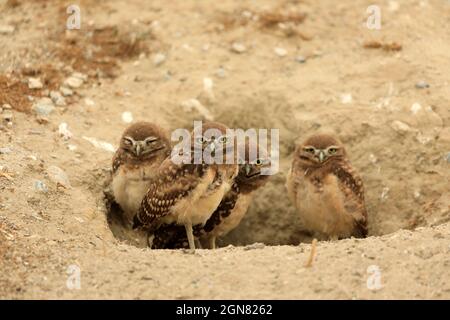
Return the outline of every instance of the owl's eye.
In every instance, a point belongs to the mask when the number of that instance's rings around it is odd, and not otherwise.
[[[308,152],[309,153],[314,154],[315,153],[315,149],[312,147],[307,147],[303,149],[305,150],[304,151]]]
[[[126,146],[131,146],[132,145],[132,141],[130,139],[124,138],[123,141]]]
[[[151,138],[150,139],[146,139],[145,142],[147,146],[151,145],[152,143],[157,141],[159,139]]]
[[[263,160],[261,159],[256,159],[255,163],[258,167],[259,166],[263,165]]]
[[[228,142],[228,137],[224,136],[222,136],[219,138],[219,142],[225,144]]]
[[[206,139],[202,136],[203,137],[198,137],[196,140],[197,143],[202,144],[206,142]]]
[[[330,154],[333,154],[337,152],[337,148],[332,147],[328,149],[328,153]]]

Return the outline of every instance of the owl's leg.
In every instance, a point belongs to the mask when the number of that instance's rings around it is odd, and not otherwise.
[[[188,223],[185,223],[186,234],[188,239],[190,250],[193,253],[195,253],[195,244],[193,232],[192,223],[190,222],[186,222]]]
[[[199,239],[195,239],[195,244],[196,248],[203,249],[202,245]]]
[[[216,238],[215,236],[211,236],[208,238],[209,244],[209,248],[212,249],[216,249]]]

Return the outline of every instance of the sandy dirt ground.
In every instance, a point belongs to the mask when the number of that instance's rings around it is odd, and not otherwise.
[[[40,1],[0,0],[0,298],[22,299],[104,299],[305,299],[450,299],[450,80],[450,2],[442,0],[377,0],[381,12],[381,30],[367,29],[368,8],[374,1],[357,0],[245,1],[137,1]],[[191,128],[193,120],[200,120],[209,115],[192,108],[193,98],[207,110],[211,117],[234,128],[275,128],[280,130],[280,170],[257,195],[241,225],[218,243],[218,250],[199,250],[193,255],[180,250],[148,250],[138,236],[120,228],[106,210],[103,193],[111,164],[112,153],[126,125],[122,113],[129,112],[135,120],[153,121],[172,130],[180,127]],[[310,266],[305,266],[312,253],[311,238],[304,232],[283,186],[296,141],[318,131],[334,132],[344,143],[354,167],[359,171],[365,184],[369,221],[369,238],[318,242]],[[76,2],[81,10],[81,30],[66,30],[67,6]],[[212,79],[212,91],[204,89],[204,78]]]

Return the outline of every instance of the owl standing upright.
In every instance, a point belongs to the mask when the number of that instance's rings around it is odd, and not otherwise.
[[[235,157],[235,137],[228,132],[225,125],[215,122],[208,122],[202,126],[201,134],[196,134],[195,129],[191,136],[191,144],[188,157],[188,163],[178,161],[176,152],[162,163],[157,175],[153,180],[148,191],[143,200],[140,208],[134,219],[134,228],[141,226],[147,228],[151,234],[162,224],[174,224],[184,226],[190,249],[195,252],[195,245],[193,231],[193,225],[204,225],[218,206],[220,202],[231,186],[232,182],[238,171],[238,165],[236,160],[228,161],[226,160]],[[222,164],[205,155],[222,157]],[[181,158],[187,154],[179,154]],[[203,155],[197,159],[198,154]]]
[[[364,198],[363,181],[352,168],[343,145],[334,137],[324,134],[319,134],[310,137],[296,148],[291,168],[288,174],[286,186],[291,200],[295,206],[306,229],[321,238],[330,239],[340,239],[350,237],[367,237],[367,216]]]
[[[215,249],[216,245],[216,238],[224,236],[237,227],[246,213],[250,205],[255,192],[267,182],[269,177],[268,172],[264,172],[264,168],[269,170],[270,164],[270,159],[266,150],[255,143],[245,143],[245,154],[240,155],[241,162],[239,165],[239,171],[232,184],[231,188],[225,195],[217,208],[205,224],[205,225],[194,225],[194,236],[201,240],[207,240],[210,249]],[[171,249],[182,248],[186,246],[186,236],[175,225],[163,225],[155,231],[152,248],[157,249]],[[255,148],[254,152],[249,152],[250,145]]]
[[[123,133],[120,141],[120,145],[113,158],[112,165],[112,179],[111,188],[114,199],[120,206],[124,212],[126,220],[131,223],[133,217],[139,208],[142,200],[150,185],[150,180],[156,173],[158,168],[165,158],[170,155],[170,142],[168,132],[156,125],[148,122],[138,122],[128,127]]]

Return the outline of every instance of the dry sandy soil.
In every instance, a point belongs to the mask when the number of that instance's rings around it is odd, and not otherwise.
[[[377,1],[382,13],[381,31],[366,28],[367,8],[373,1],[360,0],[244,1],[137,1],[80,1],[82,29],[66,31],[67,5],[64,1],[41,1],[0,0],[0,183],[0,298],[60,299],[65,298],[188,299],[212,298],[313,299],[450,299],[450,85],[447,72],[450,68],[450,2],[442,0]],[[177,250],[148,250],[133,234],[121,229],[107,214],[102,192],[110,167],[112,153],[89,142],[86,137],[116,145],[125,126],[121,113],[131,112],[135,120],[150,120],[172,129],[190,126],[204,115],[184,109],[182,102],[197,98],[217,120],[236,128],[280,128],[281,169],[256,197],[242,224],[219,243],[220,250],[199,250],[193,255]],[[347,147],[352,162],[364,179],[369,217],[369,238],[318,242],[311,267],[304,267],[311,253],[311,243],[286,196],[284,181],[296,140],[321,130],[335,132]],[[33,107],[39,99],[59,90],[74,71],[88,77],[48,115],[37,114]],[[79,268],[81,289],[66,286],[74,265]],[[212,78],[214,98],[204,90],[203,78]],[[57,128],[65,122],[73,136],[64,139]],[[28,89],[29,77],[39,78],[43,88]],[[243,52],[232,50],[233,42],[246,46]],[[366,285],[379,278],[381,287]],[[166,60],[155,63],[162,53]]]

